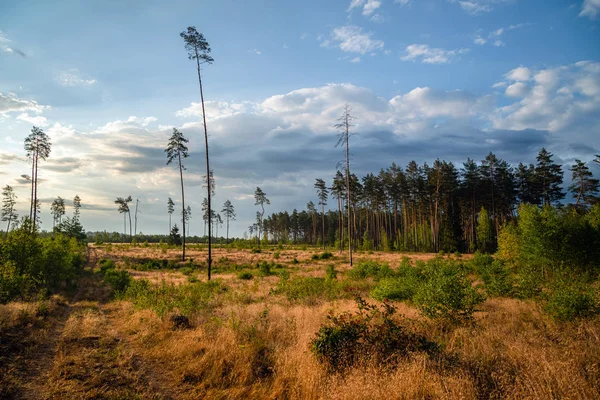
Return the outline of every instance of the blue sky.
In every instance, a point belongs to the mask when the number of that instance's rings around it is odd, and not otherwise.
[[[313,197],[313,180],[319,176],[329,181],[342,154],[335,147],[334,122],[345,102],[352,105],[359,122],[352,167],[361,174],[413,159],[422,164],[438,157],[460,163],[468,157],[482,159],[490,150],[512,163],[531,162],[542,145],[554,152],[558,161],[568,164],[576,157],[586,161],[600,151],[600,0],[555,1],[519,0],[430,0],[256,1],[29,1],[0,1],[0,184],[17,188],[22,215],[27,209],[27,186],[19,177],[28,170],[22,144],[33,124],[43,127],[54,141],[52,154],[42,172],[43,227],[51,226],[48,201],[57,196],[72,198],[77,192],[88,207],[82,218],[87,229],[119,230],[121,220],[111,200],[130,194],[141,201],[143,214],[139,224],[143,233],[164,231],[166,198],[179,199],[175,169],[164,164],[163,148],[173,126],[190,136],[192,154],[188,162],[189,197],[197,216],[192,222],[192,234],[203,234],[200,217],[202,163],[199,97],[194,65],[186,58],[179,32],[194,24],[211,44],[215,63],[203,70],[208,122],[217,187],[217,205],[229,197],[240,214],[232,233],[240,235],[252,221],[255,210],[251,196],[256,186],[261,186],[273,201],[268,212],[303,207]]]

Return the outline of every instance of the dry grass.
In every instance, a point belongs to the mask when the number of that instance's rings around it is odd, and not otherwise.
[[[225,269],[215,277],[224,281],[229,290],[219,295],[218,307],[202,310],[190,315],[191,329],[174,329],[167,316],[160,318],[151,310],[135,308],[129,301],[96,301],[102,287],[98,280],[88,282],[87,295],[72,304],[72,311],[64,324],[55,357],[51,361],[40,398],[170,398],[193,399],[203,398],[242,399],[461,399],[504,398],[527,399],[600,399],[600,319],[560,324],[553,321],[532,302],[504,298],[485,301],[471,325],[453,326],[423,319],[411,304],[397,303],[397,317],[414,331],[441,345],[438,355],[413,354],[393,368],[366,363],[341,374],[329,374],[315,359],[308,346],[330,312],[355,311],[354,301],[347,299],[309,303],[292,302],[269,291],[281,278],[275,276],[257,277],[247,282],[237,279],[235,271]],[[289,264],[293,275],[322,276],[326,265],[334,263],[339,270],[344,270],[343,257],[322,261],[310,260],[315,251],[281,250],[279,259],[273,260],[273,253],[252,254],[248,251],[218,249],[214,258],[224,264],[254,264],[263,260]],[[116,249],[106,256],[116,258],[173,258],[177,255],[155,249]],[[15,326],[19,313],[31,305],[17,303],[0,308],[0,326]],[[188,279],[178,272],[150,271],[135,274],[155,282],[165,281],[180,284]],[[383,260],[395,267],[404,255],[376,254],[359,256]],[[199,261],[204,253],[193,250],[190,256]],[[290,262],[295,258],[301,262],[297,265]]]

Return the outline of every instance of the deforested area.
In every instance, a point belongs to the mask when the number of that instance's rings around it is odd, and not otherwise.
[[[560,5],[540,1],[350,0],[297,3],[256,0],[241,2],[20,2],[7,0],[0,11],[0,399],[600,399],[600,99],[600,55],[596,37],[600,6],[592,0]]]

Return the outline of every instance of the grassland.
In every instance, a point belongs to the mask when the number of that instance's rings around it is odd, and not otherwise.
[[[345,399],[484,399],[491,398],[546,399],[600,399],[600,319],[596,316],[563,320],[551,317],[540,302],[513,295],[489,295],[476,306],[472,317],[457,321],[444,318],[428,318],[411,298],[393,303],[397,311],[390,317],[412,335],[435,344],[435,351],[407,351],[397,358],[364,356],[350,366],[333,371],[317,359],[310,345],[322,327],[331,322],[331,316],[357,312],[357,296],[378,307],[374,289],[402,267],[441,258],[434,254],[358,253],[355,264],[371,266],[350,270],[344,255],[332,250],[268,247],[261,250],[218,248],[214,251],[214,280],[206,283],[205,248],[190,246],[187,253],[193,261],[177,262],[179,251],[165,246],[112,245],[97,246],[76,291],[34,302],[0,305],[0,398],[24,398],[196,399],[200,398]],[[466,269],[470,285],[478,292],[487,292],[482,277],[471,269]],[[441,259],[469,264],[470,256],[446,255]],[[116,271],[110,279],[100,269],[110,264]],[[122,269],[128,271],[123,287],[119,288]]]

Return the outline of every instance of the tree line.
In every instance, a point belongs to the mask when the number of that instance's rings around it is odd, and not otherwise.
[[[335,246],[342,248],[437,252],[453,252],[494,251],[501,228],[516,217],[519,204],[524,203],[540,206],[571,207],[582,212],[598,202],[599,183],[585,162],[578,160],[569,168],[572,175],[572,184],[567,188],[574,198],[570,204],[564,204],[563,177],[562,167],[553,161],[553,154],[542,148],[537,155],[535,164],[512,166],[491,152],[478,163],[470,158],[458,169],[453,163],[437,159],[431,164],[412,161],[404,168],[394,164],[376,174],[370,173],[360,178],[351,173],[347,180],[344,173],[337,171],[328,188],[323,178],[315,181],[316,197],[321,208],[320,212],[313,201],[308,202],[305,210],[297,210],[274,213],[258,221],[263,226],[250,228],[250,234],[264,232],[262,238],[267,240]],[[325,211],[329,195],[337,202],[337,211]],[[596,156],[595,162],[600,164],[600,156]],[[346,193],[353,193],[349,200]]]

